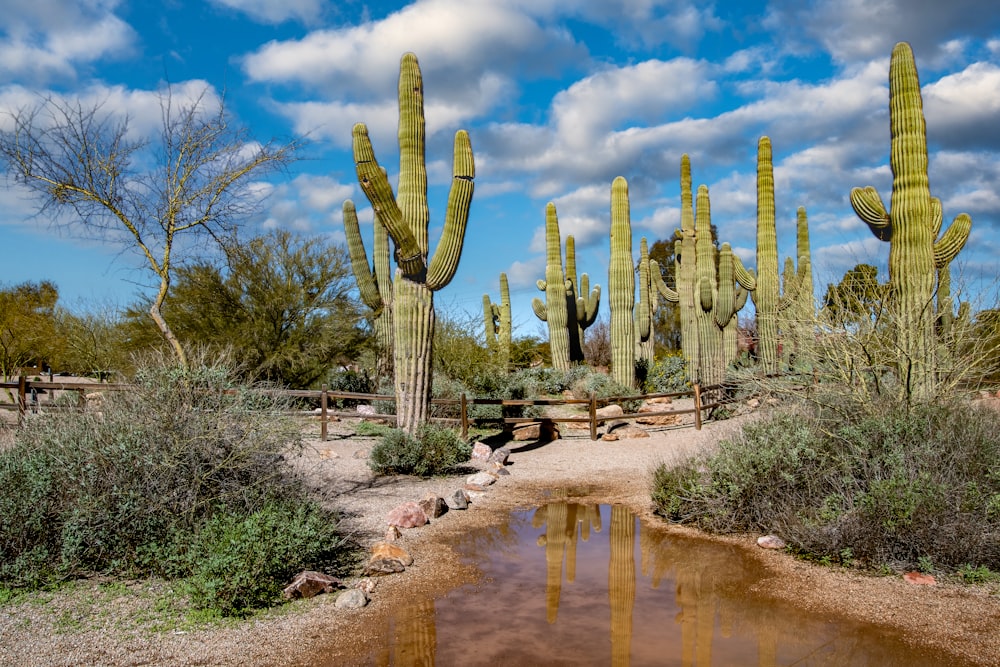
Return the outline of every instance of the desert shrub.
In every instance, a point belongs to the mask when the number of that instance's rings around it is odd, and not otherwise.
[[[219,516],[238,520],[259,515],[276,502],[292,508],[310,503],[303,480],[295,474],[288,459],[301,449],[300,428],[283,414],[286,402],[265,388],[236,382],[228,367],[179,368],[172,366],[150,366],[137,371],[134,391],[105,392],[100,411],[60,412],[28,421],[11,448],[0,452],[0,583],[12,587],[31,588],[96,572],[129,576],[160,574],[173,577],[191,576],[194,563],[188,556],[190,538]],[[266,539],[245,545],[236,540],[230,543],[231,552],[251,558],[252,550],[271,548]],[[248,560],[235,569],[253,570],[262,579],[282,579],[286,571],[266,572]],[[325,521],[335,527],[335,517],[328,515]]]
[[[374,446],[369,457],[369,467],[378,475],[410,474],[425,477],[441,474],[470,459],[472,446],[462,440],[456,432],[451,429],[430,423],[420,425],[415,438],[400,429],[392,429],[384,435],[382,441]]]
[[[358,393],[376,393],[377,383],[365,371],[345,370],[338,370],[329,373],[327,380],[329,390]],[[345,399],[341,398],[334,401],[335,406],[339,409],[357,406],[361,401],[353,399]]]
[[[572,388],[573,395],[577,398],[588,398],[592,394],[600,399],[630,397],[637,396],[637,391],[618,383],[607,373],[593,371],[575,382]],[[641,399],[618,401],[625,412],[630,413],[635,412],[641,406]]]
[[[679,353],[658,358],[648,372],[646,377],[645,388],[646,393],[667,393],[680,392],[689,389],[687,377],[687,363]]]
[[[653,475],[653,499],[659,513],[672,521],[689,522],[714,532],[776,532],[801,553],[836,561],[843,553],[872,566],[917,567],[930,561],[938,567],[1000,568],[1000,478],[993,463],[1000,454],[1000,441],[995,437],[999,418],[995,411],[958,400],[916,405],[907,410],[902,403],[861,406],[846,393],[831,400],[829,395],[814,403],[796,405],[745,427],[737,437],[721,443],[716,454],[699,456],[674,467],[660,466]]]

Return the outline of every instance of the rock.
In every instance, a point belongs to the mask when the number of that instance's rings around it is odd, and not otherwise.
[[[489,470],[494,476],[509,476],[511,473],[504,467],[500,467]]]
[[[912,585],[936,585],[936,581],[933,576],[915,571],[903,573],[903,580]]]
[[[357,405],[356,410],[358,414],[366,416],[373,416],[377,414],[377,412],[373,406],[369,405],[362,405]]]
[[[468,485],[473,485],[481,487],[485,487],[492,484],[497,480],[487,472],[479,472],[467,478],[466,483]]]
[[[361,589],[353,588],[344,591],[338,596],[335,603],[335,607],[339,609],[356,609],[364,607],[368,602],[368,597]]]
[[[373,544],[371,560],[382,558],[399,560],[405,568],[413,564],[413,557],[404,549],[397,545],[385,542]]]
[[[476,493],[482,496],[485,491],[485,487],[479,484],[466,483],[463,488],[463,489],[471,499],[477,497]]]
[[[656,415],[654,416],[644,416],[635,418],[637,423],[652,425],[671,425],[679,423],[679,415]],[[638,413],[662,412],[670,405],[656,404],[647,404],[639,406]]]
[[[402,535],[398,527],[394,525],[390,525],[387,530],[384,539],[387,542],[392,542],[400,539]]]
[[[391,526],[396,526],[400,528],[411,528],[423,526],[427,523],[428,519],[426,514],[418,503],[410,501],[402,504],[391,511],[387,516],[386,521]]]
[[[442,498],[433,494],[430,494],[418,502],[428,519],[436,519],[448,511],[448,506]]]
[[[624,439],[647,438],[651,436],[643,429],[627,422],[618,422],[609,426],[607,432],[616,436],[620,439]]]
[[[366,574],[373,575],[384,575],[397,573],[405,571],[405,567],[402,562],[394,558],[379,558],[373,557],[368,563],[365,569]]]
[[[377,578],[366,577],[358,580],[352,587],[362,591],[366,596],[370,596],[375,590],[377,586]]]
[[[505,465],[510,455],[510,450],[506,447],[501,447],[496,450],[491,452],[487,460],[488,462],[498,464],[501,466]]]
[[[359,449],[354,452],[353,457],[355,459],[364,459],[368,458],[368,451],[364,449]]]
[[[290,585],[283,589],[284,599],[310,598],[320,593],[330,593],[343,585],[338,579],[320,572],[312,571],[303,571],[296,576]]]
[[[465,490],[460,489],[455,491],[451,497],[452,503],[452,507],[457,510],[464,510],[468,509],[469,503],[469,497]]]
[[[618,441],[619,439],[618,435],[611,433],[606,433],[601,436],[601,440],[610,442],[613,441]]]
[[[596,416],[598,419],[619,417],[623,415],[624,411],[622,407],[616,404],[611,404],[596,410]]]
[[[751,409],[757,409],[760,405],[760,398],[751,398],[746,403],[747,407]]]
[[[525,424],[517,426],[513,429],[512,440],[520,442],[534,440],[539,440],[547,442],[559,439],[561,435],[555,423],[546,419],[545,421]]]
[[[493,452],[492,448],[481,442],[477,442],[473,445],[471,457],[472,460],[482,460],[484,461],[489,460]]]
[[[340,455],[332,450],[327,449],[325,450],[319,450],[319,455],[321,459],[327,460],[332,459],[336,459],[340,458]]]
[[[672,397],[654,397],[645,400],[643,404],[649,405],[653,405],[660,406],[660,409],[663,409],[663,406],[667,406],[672,405]]]
[[[787,545],[781,538],[774,535],[766,535],[758,538],[757,541],[758,546],[765,549],[769,549],[778,550],[785,549]]]

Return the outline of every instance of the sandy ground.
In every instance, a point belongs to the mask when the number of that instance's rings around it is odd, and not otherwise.
[[[154,582],[133,582],[111,595],[95,582],[0,609],[0,665],[360,665],[382,641],[386,617],[403,602],[421,595],[441,595],[456,584],[476,580],[476,568],[462,563],[451,547],[467,530],[499,524],[511,509],[534,507],[554,498],[570,497],[581,502],[623,503],[644,519],[654,521],[649,496],[650,471],[659,464],[710,447],[741,424],[744,417],[707,425],[700,432],[690,428],[653,428],[649,438],[591,442],[585,431],[563,431],[568,437],[549,443],[513,443],[507,468],[512,475],[503,477],[464,511],[451,511],[423,528],[407,530],[399,543],[414,556],[414,564],[403,573],[380,578],[367,607],[353,611],[337,610],[330,595],[299,601],[251,621],[222,627],[189,628],[156,607]],[[949,664],[1000,665],[1000,598],[987,587],[913,586],[896,577],[876,577],[798,562],[786,554],[757,548],[754,535],[723,538],[763,564],[770,575],[756,587],[778,600],[793,601],[804,612],[874,623],[916,644],[951,653]],[[347,426],[335,424],[329,441],[310,440],[302,465],[318,478],[344,512],[344,525],[360,543],[370,545],[383,537],[387,512],[403,502],[420,499],[430,492],[448,498],[470,473],[427,480],[406,477],[373,478],[365,457],[376,439],[351,437]]]

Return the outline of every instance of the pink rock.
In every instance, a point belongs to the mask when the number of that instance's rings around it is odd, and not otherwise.
[[[402,504],[391,511],[387,516],[386,521],[391,526],[396,526],[400,528],[410,528],[423,526],[428,522],[428,518],[423,510],[418,503],[410,501]]]
[[[903,573],[903,580],[912,585],[936,585],[936,581],[933,576],[915,571]]]
[[[476,442],[473,446],[471,457],[474,460],[488,460],[492,454],[493,450],[487,445],[481,442]]]
[[[786,548],[786,543],[780,538],[774,535],[766,535],[758,538],[757,541],[758,546],[765,549],[769,549],[780,550]]]

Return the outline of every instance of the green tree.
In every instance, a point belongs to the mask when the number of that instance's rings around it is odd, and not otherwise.
[[[355,359],[369,339],[359,304],[350,296],[353,287],[347,249],[319,238],[305,238],[287,231],[276,231],[228,249],[228,265],[222,268],[202,260],[176,269],[176,280],[163,306],[180,341],[189,346],[204,345],[220,350],[231,350],[247,376],[294,388],[309,388],[325,377],[332,366]],[[140,310],[132,310],[133,321],[142,314]],[[133,345],[142,337],[133,335]]]
[[[23,366],[42,363],[47,361],[55,341],[55,316],[58,290],[51,281],[27,282],[0,289],[0,370],[6,380],[15,374]]]
[[[661,350],[677,351],[681,349],[681,333],[680,310],[679,304],[672,303],[660,298],[654,316],[655,343],[657,348]],[[656,261],[665,284],[672,288],[676,286],[675,273],[675,253],[674,242],[679,237],[676,233],[670,238],[656,241],[649,249],[649,258]]]
[[[823,301],[823,309],[830,322],[836,326],[855,329],[863,325],[874,326],[883,310],[886,286],[878,282],[878,268],[869,264],[858,264],[847,272],[838,284],[829,284]]]
[[[50,364],[59,370],[85,375],[98,371],[112,371],[119,376],[129,376],[132,370],[124,315],[117,307],[103,306],[78,314],[63,308],[57,308],[55,315],[55,328],[57,343],[51,350]]]
[[[260,143],[251,139],[246,129],[234,125],[223,104],[206,92],[190,102],[176,103],[167,88],[161,98],[161,128],[157,137],[140,137],[130,128],[127,116],[106,110],[100,103],[89,106],[80,101],[50,97],[35,106],[13,112],[0,135],[0,160],[14,181],[36,196],[41,210],[89,234],[134,248],[157,279],[156,296],[149,302],[149,314],[182,366],[187,366],[186,353],[161,311],[177,267],[187,249],[203,247],[206,242],[231,238],[238,224],[260,204],[250,185],[291,160],[298,143]]]

